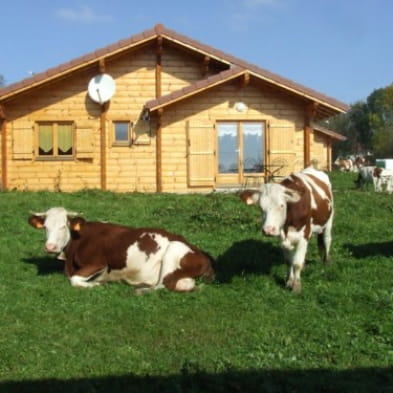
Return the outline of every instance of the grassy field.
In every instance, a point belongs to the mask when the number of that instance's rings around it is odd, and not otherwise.
[[[354,174],[334,173],[332,177],[336,207],[331,266],[325,266],[319,261],[315,239],[310,243],[306,269],[302,276],[303,292],[298,296],[283,288],[286,269],[278,240],[263,237],[260,232],[260,214],[258,208],[243,205],[236,194],[176,195],[113,194],[108,192],[88,191],[69,194],[44,192],[32,193],[0,192],[1,223],[0,230],[0,392],[195,392],[267,392],[271,393],[296,392],[393,392],[393,196],[352,189]],[[114,283],[86,290],[73,288],[62,274],[62,263],[43,253],[44,233],[27,226],[30,211],[43,211],[52,206],[64,206],[71,210],[83,212],[86,219],[111,221],[128,225],[162,227],[181,234],[214,256],[217,275],[215,282],[189,294],[178,294],[162,290],[137,297],[129,285]]]

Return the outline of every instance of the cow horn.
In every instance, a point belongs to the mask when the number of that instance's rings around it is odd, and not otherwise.
[[[36,212],[30,211],[29,213],[32,215],[40,217],[45,217],[47,213],[45,212]]]
[[[83,215],[83,213],[74,212],[70,211],[67,211],[67,216],[72,218],[74,217]]]

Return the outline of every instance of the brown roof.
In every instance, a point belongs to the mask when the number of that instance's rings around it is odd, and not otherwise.
[[[312,126],[315,131],[319,132],[339,141],[344,141],[348,138],[336,132],[317,124],[313,124]]]
[[[101,59],[109,57],[127,49],[137,46],[152,40],[160,36],[174,43],[205,55],[227,65],[229,69],[204,81],[198,82],[188,88],[184,88],[179,92],[172,93],[167,97],[161,99],[164,100],[173,101],[173,94],[180,100],[183,92],[187,97],[190,91],[196,92],[200,90],[198,83],[206,84],[205,88],[217,83],[214,77],[230,79],[236,73],[242,74],[240,70],[246,70],[252,75],[276,86],[316,102],[322,105],[326,108],[329,115],[348,111],[350,106],[344,103],[288,79],[282,77],[267,70],[246,62],[231,55],[223,52],[166,28],[161,23],[152,28],[141,33],[122,40],[70,61],[37,74],[31,77],[5,87],[0,89],[0,101],[8,98],[19,93],[41,85],[72,72],[95,63]]]
[[[243,74],[244,74],[248,71],[236,66],[209,77],[206,79],[198,81],[193,84],[156,99],[149,101],[145,104],[145,109],[152,111],[173,103],[212,87],[238,77]]]

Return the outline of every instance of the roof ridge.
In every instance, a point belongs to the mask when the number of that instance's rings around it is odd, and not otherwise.
[[[89,53],[53,67],[37,74],[7,86],[0,88],[0,100],[8,95],[12,95],[20,90],[27,89],[55,78],[61,74],[72,71],[79,67],[92,63],[103,57],[125,49],[131,45],[141,43],[159,36],[166,36],[167,39],[179,42],[182,46],[189,46],[195,50],[207,53],[210,56],[215,57],[231,66],[237,66],[248,70],[261,78],[269,80],[276,84],[282,85],[282,87],[314,100],[322,102],[329,106],[345,111],[349,109],[348,105],[331,97],[258,66],[245,61],[232,55],[172,30],[168,28],[161,23],[157,23],[154,27],[95,50]]]

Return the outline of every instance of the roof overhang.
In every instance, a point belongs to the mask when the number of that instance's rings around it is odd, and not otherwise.
[[[110,59],[128,50],[139,47],[161,37],[169,42],[220,62],[227,70],[211,77],[200,81],[179,91],[169,94],[167,98],[161,100],[152,106],[150,101],[146,104],[152,111],[170,104],[235,78],[246,72],[255,77],[283,91],[318,105],[319,118],[324,118],[341,113],[347,112],[350,108],[348,105],[311,89],[252,64],[246,62],[233,56],[185,36],[158,24],[154,28],[122,40],[58,66],[6,87],[0,89],[0,102],[4,102],[22,93],[66,77],[79,70],[91,67],[103,60]]]
[[[327,136],[335,140],[339,141],[343,141],[347,140],[347,137],[340,134],[336,132],[326,128],[317,124],[313,124],[312,127],[314,130],[315,131]]]

